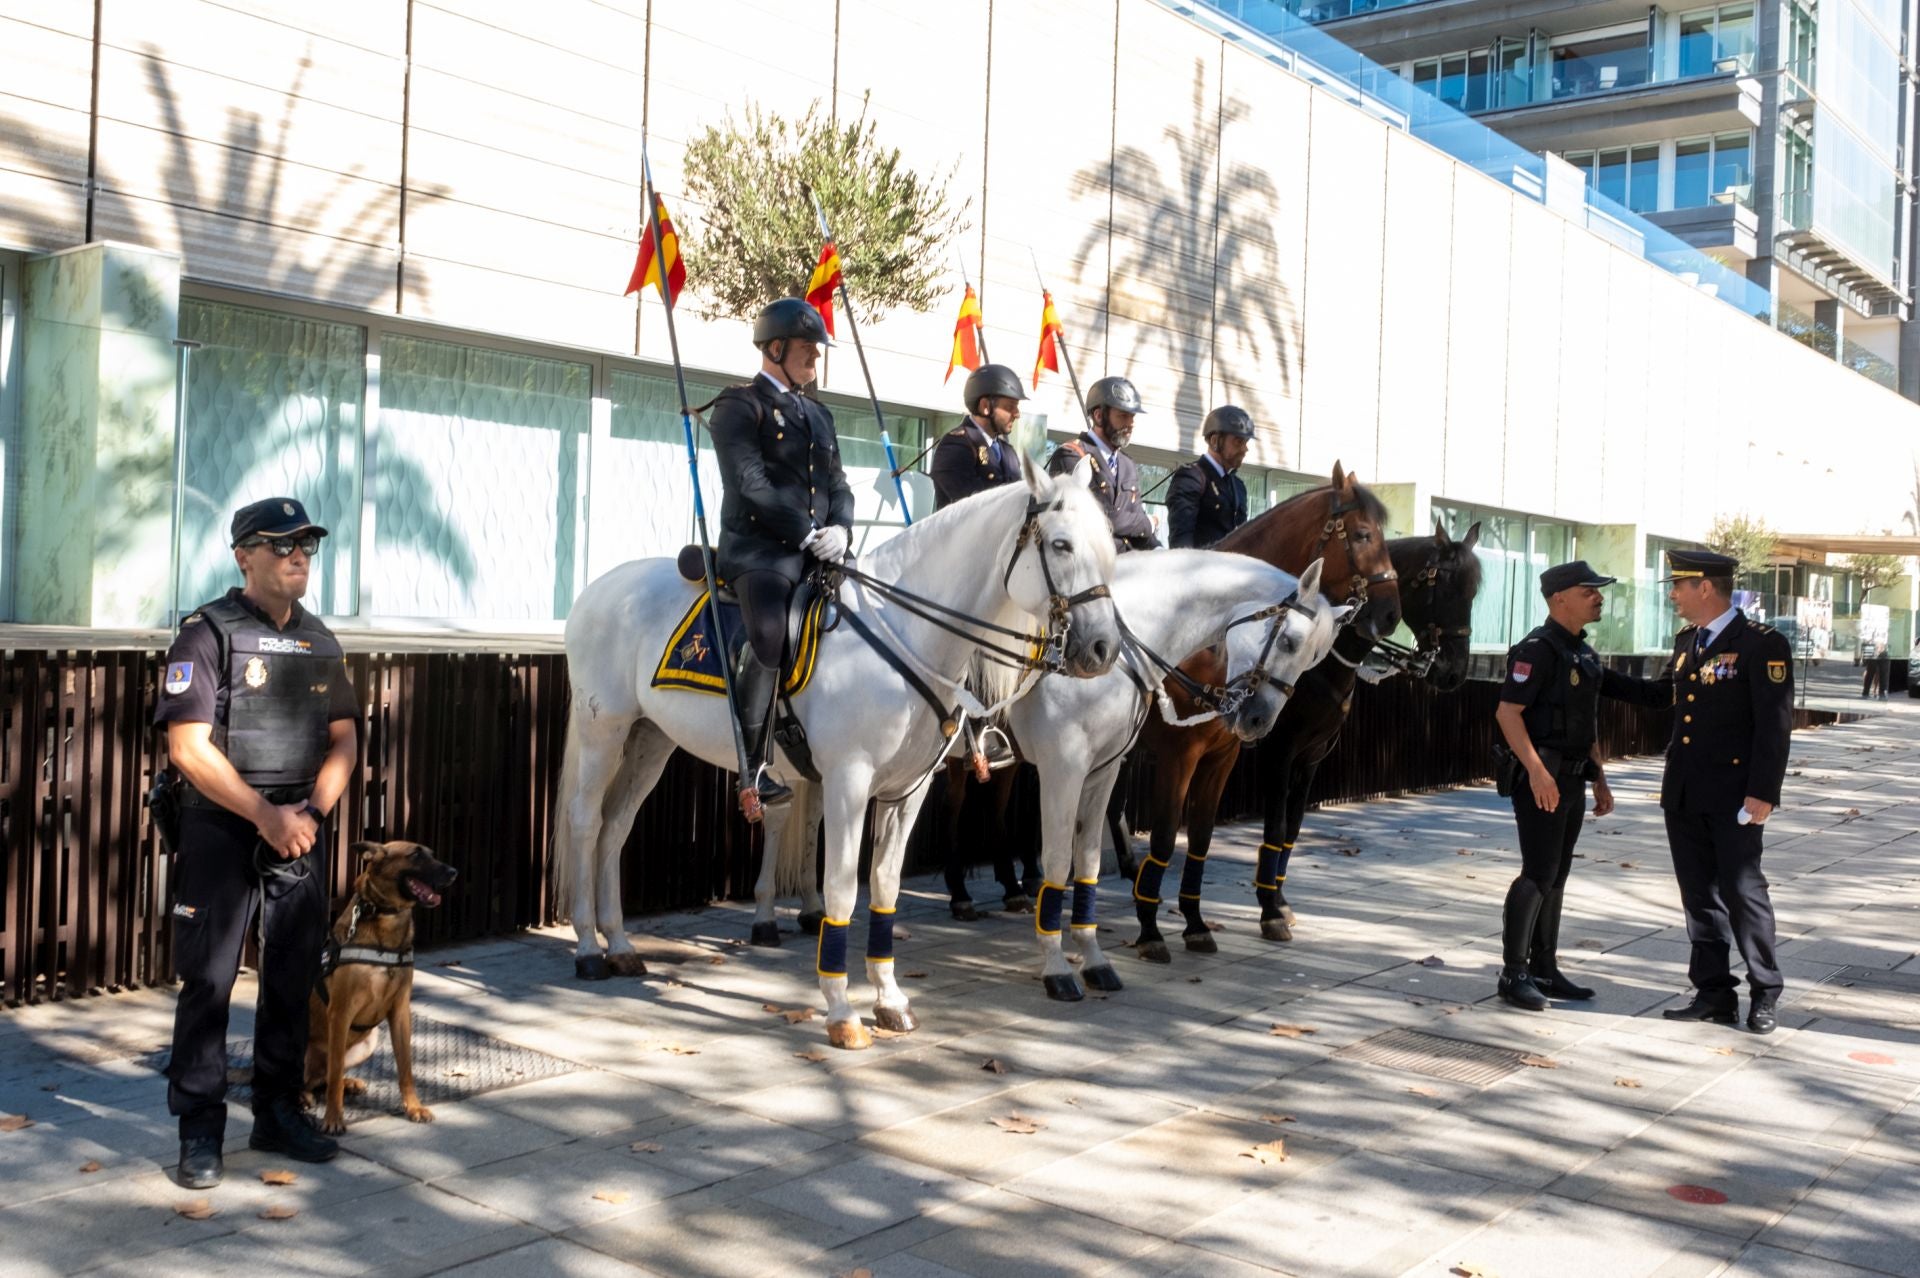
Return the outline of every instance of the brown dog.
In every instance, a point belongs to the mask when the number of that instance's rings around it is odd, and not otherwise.
[[[384,1021],[389,1027],[405,1113],[414,1122],[432,1122],[432,1112],[419,1102],[413,1075],[411,1007],[415,907],[436,908],[458,871],[438,861],[428,848],[409,841],[381,843],[360,842],[349,850],[361,860],[352,895],[338,917],[329,936],[327,972],[310,1000],[310,1031],[305,1070],[306,1088],[317,1093],[324,1084],[326,1105],[320,1129],[329,1134],[344,1133],[343,1100],[348,1089],[363,1093],[366,1084],[346,1078],[345,1071],[371,1056],[378,1027]]]

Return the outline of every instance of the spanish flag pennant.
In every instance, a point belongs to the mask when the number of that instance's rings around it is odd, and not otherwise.
[[[983,316],[976,292],[969,284],[965,290],[958,318],[954,330],[952,352],[944,381],[949,380],[955,366],[963,366],[970,371],[978,370],[983,362],[981,335]]]
[[[829,338],[835,336],[833,303],[834,291],[842,282],[841,261],[834,243],[829,240],[823,246],[819,260],[810,277],[805,298],[819,313]]]
[[[686,273],[678,245],[678,238],[661,196],[655,190],[652,215],[643,234],[636,265],[625,290],[625,295],[630,295],[650,284],[658,288],[668,308],[673,306],[684,286]],[[659,261],[655,261],[655,229],[657,225],[661,254],[665,264],[664,283]]]
[[[1043,315],[1039,346],[1031,384],[1037,389],[1042,371],[1060,372],[1058,343],[1064,340],[1063,330],[1050,291],[1043,290]]]

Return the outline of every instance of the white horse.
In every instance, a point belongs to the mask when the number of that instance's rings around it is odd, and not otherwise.
[[[917,790],[949,749],[943,718],[969,699],[960,686],[971,657],[984,642],[1057,655],[1060,668],[1081,677],[1109,670],[1122,646],[1117,614],[1106,592],[1116,557],[1099,503],[1083,486],[1028,472],[1026,480],[935,513],[862,558],[863,572],[972,621],[934,625],[865,584],[850,583],[841,593],[839,626],[822,636],[813,680],[793,701],[822,779],[819,797],[827,832],[825,903],[818,962],[830,1043],[854,1049],[872,1041],[847,1000],[846,935],[856,895],[858,845],[870,797],[885,808]],[[651,673],[674,628],[698,594],[669,558],[628,562],[595,580],[578,596],[565,630],[573,696],[553,848],[556,901],[570,908],[577,935],[576,974],[589,979],[646,971],[625,934],[620,892],[620,853],[635,815],[677,746],[722,769],[736,766],[729,707],[723,698],[651,686]],[[875,857],[869,955],[889,953],[900,865]],[[875,979],[877,1021],[886,1027],[911,1028],[911,1015],[887,964]],[[856,629],[854,614],[943,702],[939,712]],[[765,835],[769,850],[778,846],[794,802],[772,810]],[[783,754],[778,769],[790,783],[799,775]],[[1026,637],[1016,641],[984,632],[991,626]]]
[[[1037,766],[1042,786],[1044,887],[1035,913],[1049,995],[1069,1001],[1083,997],[1061,953],[1058,921],[1070,862],[1076,862],[1073,925],[1090,985],[1119,990],[1121,982],[1096,944],[1093,903],[1102,815],[1120,762],[1126,756],[1167,674],[1141,646],[1171,666],[1204,648],[1225,642],[1229,683],[1212,694],[1222,714],[1242,740],[1258,740],[1271,730],[1298,676],[1325,657],[1349,608],[1328,603],[1319,593],[1321,565],[1317,559],[1300,578],[1246,556],[1208,551],[1173,550],[1123,555],[1115,569],[1111,592],[1132,640],[1119,666],[1098,677],[1069,680],[1046,678],[1012,706],[1009,719],[1023,756]],[[798,793],[777,846],[771,828],[756,891],[755,941],[778,944],[773,922],[775,894],[802,893],[802,925],[821,908],[811,872],[818,816],[809,793]],[[873,858],[898,864],[926,788],[924,783],[891,809],[876,815]],[[878,983],[886,968],[870,956],[869,973]]]

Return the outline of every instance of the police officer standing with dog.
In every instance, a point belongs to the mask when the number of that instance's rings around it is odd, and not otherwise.
[[[251,1147],[315,1163],[334,1158],[338,1145],[317,1131],[300,1105],[308,1041],[309,1005],[328,926],[328,890],[317,848],[322,824],[347,786],[358,752],[359,707],[333,633],[298,603],[307,591],[310,567],[328,530],[312,522],[298,500],[275,497],[240,508],[231,521],[232,554],[245,582],[186,617],[167,655],[155,722],[166,729],[169,760],[179,776],[173,919],[176,969],[181,982],[168,1069],[170,1110],[180,1121],[178,1180],[189,1189],[216,1186],[223,1176],[229,1002],[245,943],[258,916],[259,990],[255,1021]]]
[[[1175,470],[1169,480],[1166,501],[1169,545],[1176,548],[1205,548],[1213,545],[1247,519],[1247,490],[1237,472],[1246,457],[1255,427],[1247,411],[1227,404],[1212,410],[1204,421],[1202,433],[1209,450],[1199,458]]]
[[[1142,403],[1136,387],[1125,377],[1109,376],[1092,383],[1085,397],[1088,428],[1075,439],[1063,443],[1048,459],[1048,473],[1063,476],[1085,466],[1091,490],[1107,515],[1119,551],[1160,548],[1158,540],[1140,495],[1137,466],[1124,450],[1131,438],[1134,420],[1142,412]]]
[[[1007,366],[988,363],[969,374],[963,392],[968,419],[941,438],[933,451],[928,471],[936,493],[936,510],[976,493],[1020,478],[1020,463],[1009,435],[1020,416],[1020,402],[1027,397],[1017,372]]]
[[[1670,695],[1658,681],[1631,679],[1604,667],[1586,639],[1586,627],[1598,621],[1605,607],[1601,589],[1616,579],[1595,573],[1583,560],[1547,568],[1539,578],[1549,618],[1510,650],[1495,721],[1509,753],[1500,757],[1502,794],[1511,793],[1521,849],[1522,869],[1508,890],[1504,907],[1503,962],[1497,989],[1502,1000],[1527,1010],[1544,1010],[1552,999],[1590,1000],[1595,991],[1570,981],[1556,964],[1565,888],[1582,823],[1587,781],[1593,781],[1595,815],[1605,816],[1615,807],[1597,747],[1598,702],[1602,695],[1649,705],[1666,705]]]

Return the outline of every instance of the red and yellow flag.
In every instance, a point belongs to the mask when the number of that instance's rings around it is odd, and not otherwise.
[[[983,320],[982,311],[974,288],[969,284],[965,290],[958,318],[955,325],[952,350],[946,376],[942,382],[950,379],[951,373],[956,366],[963,366],[970,371],[978,370],[983,362],[981,335]]]
[[[686,272],[679,248],[677,235],[662,199],[656,190],[654,196],[652,217],[644,231],[635,268],[625,290],[625,295],[630,295],[650,284],[658,288],[667,306],[671,308],[684,287]],[[657,223],[661,250],[665,264],[664,283],[659,261],[655,261],[655,239],[654,228]]]
[[[827,241],[823,246],[819,260],[809,280],[805,300],[819,312],[829,338],[835,336],[833,309],[834,290],[842,283],[841,261],[833,241]]]
[[[1050,291],[1043,290],[1043,313],[1039,347],[1031,383],[1036,390],[1043,370],[1057,373],[1060,369],[1058,343],[1064,340],[1062,326],[1054,306]]]

